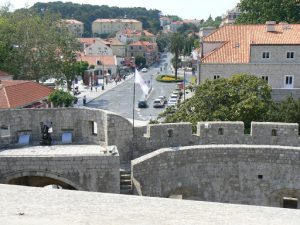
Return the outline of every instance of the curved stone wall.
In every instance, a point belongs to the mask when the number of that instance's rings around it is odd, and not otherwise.
[[[269,146],[255,145],[204,145],[202,146],[196,146],[162,149],[153,152],[132,161],[132,174],[134,182],[140,194],[147,196],[168,197],[172,195],[180,195],[186,199],[193,199],[205,201],[210,201],[269,206],[282,206],[284,197],[298,199],[300,199],[300,148],[296,147]]]

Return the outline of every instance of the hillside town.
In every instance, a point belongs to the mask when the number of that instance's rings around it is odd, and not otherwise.
[[[43,224],[242,224],[300,224],[300,138],[300,3],[292,0],[257,0],[240,0],[236,5],[223,4],[223,15],[194,18],[182,18],[178,15],[165,13],[159,10],[140,7],[124,7],[53,1],[46,3],[36,1],[24,8],[13,9],[10,3],[0,4],[0,197],[0,209],[4,224],[18,225]]]

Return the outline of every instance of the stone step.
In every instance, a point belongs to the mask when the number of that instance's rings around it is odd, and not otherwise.
[[[131,180],[120,180],[120,184],[123,185],[131,185]]]
[[[120,179],[131,179],[131,174],[121,174],[120,177]]]
[[[120,193],[123,194],[132,194],[132,186],[131,175],[131,171],[125,170],[121,170],[120,173]]]
[[[130,189],[126,190],[122,190],[121,188],[120,193],[121,194],[132,195],[132,190],[131,189],[129,190]]]
[[[132,185],[130,184],[131,185],[126,184],[122,184],[121,186],[120,184],[120,189],[123,190],[131,190],[132,189]]]

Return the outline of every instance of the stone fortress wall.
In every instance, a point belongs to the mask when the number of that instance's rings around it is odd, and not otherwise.
[[[70,148],[71,153],[64,155],[56,155],[50,152],[55,151],[52,146],[50,147],[38,147],[39,149],[32,147],[30,148],[30,152],[39,151],[44,151],[44,148],[49,148],[49,154],[39,155],[30,154],[26,155],[18,154],[19,155],[0,154],[0,183],[42,187],[52,184],[56,184],[66,189],[73,189],[83,191],[105,192],[112,193],[120,193],[119,157],[114,155],[97,153],[95,154],[71,154],[74,148]],[[29,149],[22,148],[21,151],[28,151]],[[96,148],[96,145],[91,148]],[[86,148],[89,146],[83,146]]]
[[[61,108],[57,109],[34,109],[0,110],[0,149],[10,148],[17,145],[19,136],[24,133],[30,134],[32,146],[38,144],[41,138],[40,122],[47,123],[52,123],[53,130],[52,137],[55,144],[61,144],[61,137],[64,132],[72,132],[72,144],[98,144],[104,147],[113,145],[117,146],[121,162],[130,162],[131,159],[139,157],[161,148],[170,147],[211,144],[243,144],[266,145],[300,146],[298,130],[298,124],[274,123],[252,122],[250,134],[244,134],[244,126],[243,122],[199,122],[197,125],[197,132],[193,133],[191,123],[157,124],[152,124],[147,126],[135,128],[135,136],[133,139],[132,124],[128,120],[116,114],[102,110],[92,109],[66,108]],[[93,126],[97,127],[95,134]]]
[[[101,145],[104,149],[115,144],[120,155],[120,161],[127,164],[132,158],[132,176],[136,193],[143,195],[167,197],[171,195],[180,195],[184,198],[236,203],[261,205],[278,206],[282,205],[284,197],[295,199],[300,199],[300,148],[298,124],[252,122],[250,134],[244,134],[244,124],[240,122],[201,122],[197,124],[197,131],[193,134],[192,123],[158,124],[135,128],[135,137],[132,136],[132,124],[121,116],[101,110],[69,108],[67,109],[44,109],[32,110],[28,109],[14,110],[0,110],[0,147],[4,149],[16,146],[18,136],[23,133],[31,133],[32,144],[39,142],[40,138],[40,122],[51,121],[53,125],[53,138],[56,144],[60,144],[61,134],[66,131],[73,133],[73,145],[82,144]],[[94,134],[93,123],[96,122],[97,132]],[[120,165],[114,164],[115,169]]]

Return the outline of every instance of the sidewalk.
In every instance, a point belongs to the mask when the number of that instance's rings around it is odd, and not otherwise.
[[[78,86],[78,91],[79,89],[80,94],[75,96],[79,99],[78,100],[77,104],[74,104],[74,107],[82,107],[83,105],[83,97],[86,96],[86,103],[88,103],[92,101],[108,91],[131,79],[134,75],[133,73],[128,76],[127,76],[125,80],[123,79],[116,84],[115,81],[109,82],[108,83],[104,85],[104,90],[102,90],[102,86],[100,86],[96,89],[94,86],[91,91],[91,87],[83,85],[81,80],[80,83],[75,85],[76,86]]]

